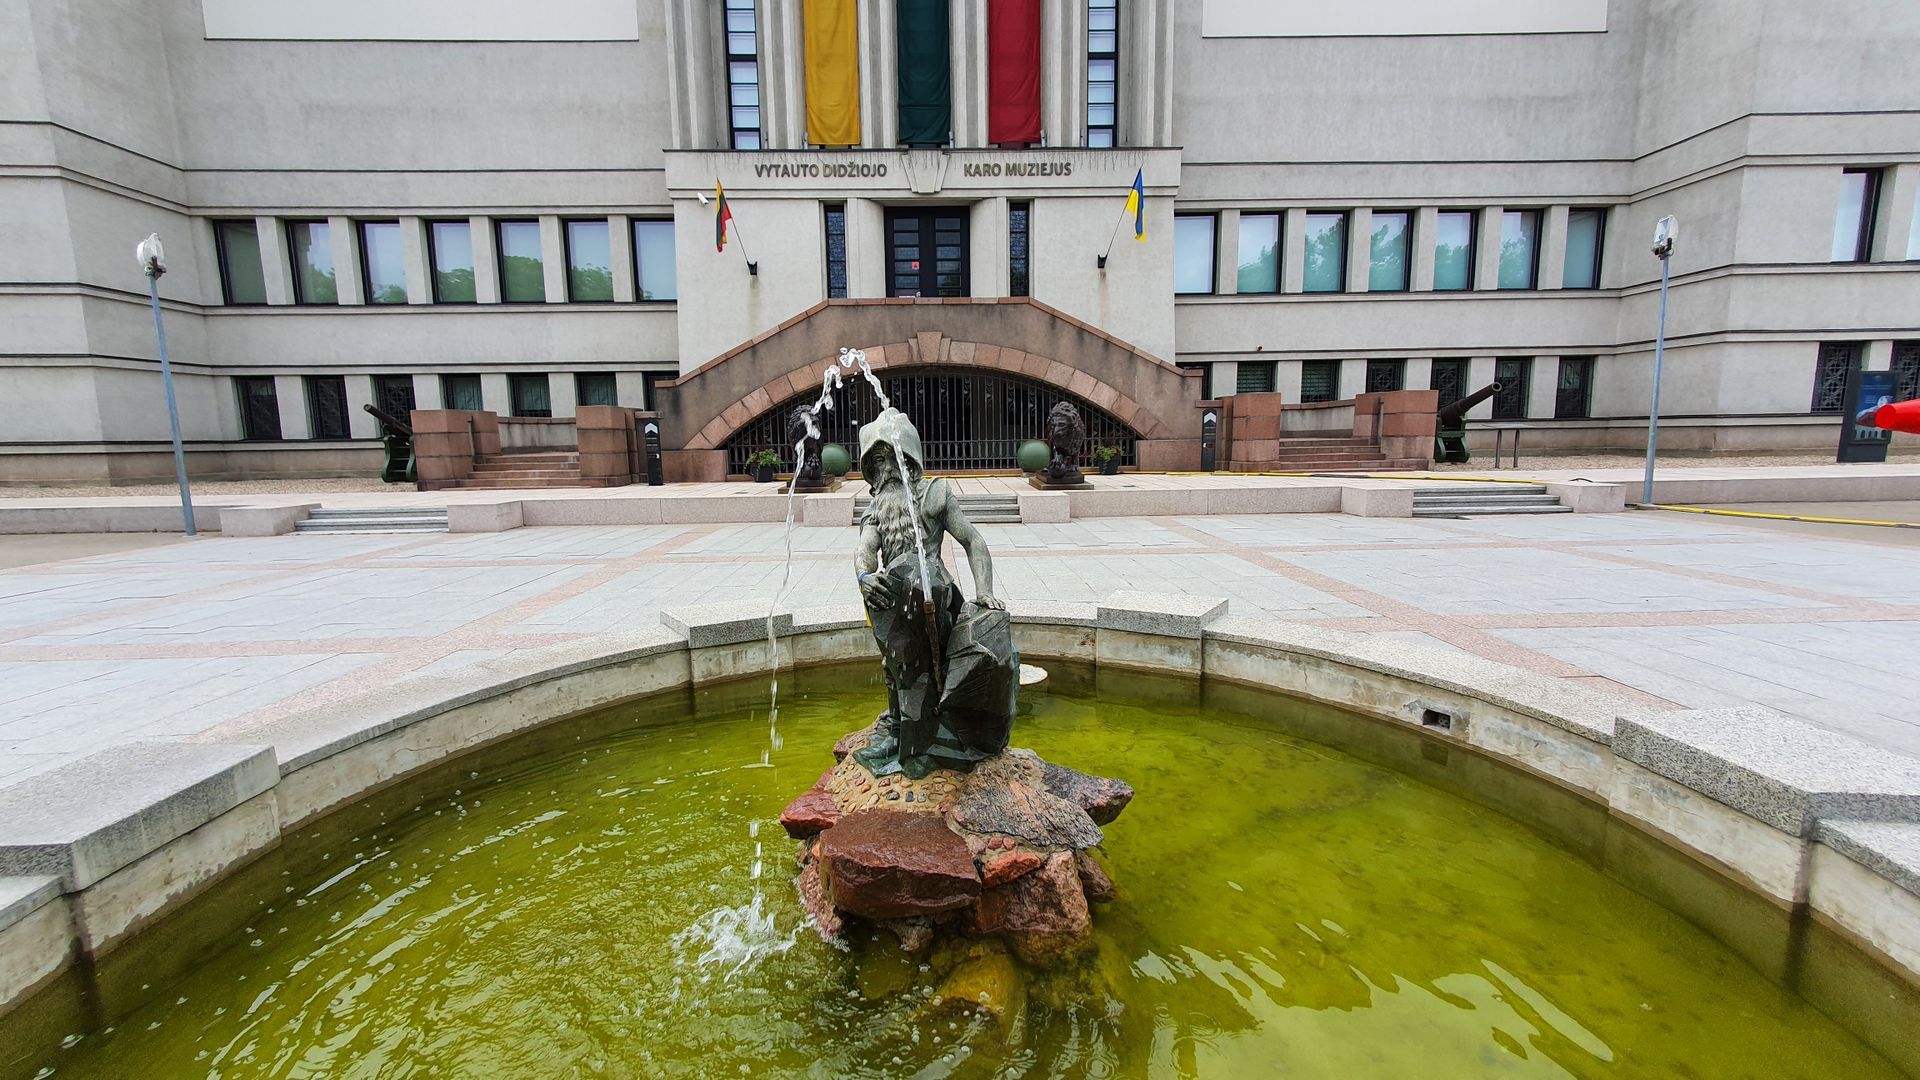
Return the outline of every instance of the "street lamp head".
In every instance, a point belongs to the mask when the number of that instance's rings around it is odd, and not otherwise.
[[[1677,235],[1677,223],[1674,217],[1670,215],[1662,218],[1657,223],[1652,249],[1653,254],[1664,261],[1671,256]]]
[[[166,273],[163,246],[156,232],[136,245],[136,258],[141,267],[143,273],[152,278],[156,278]]]

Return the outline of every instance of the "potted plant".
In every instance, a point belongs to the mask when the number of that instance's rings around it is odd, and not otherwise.
[[[762,449],[749,456],[747,463],[752,470],[754,478],[757,482],[766,483],[775,480],[775,471],[780,467],[781,461],[777,454],[772,449]]]
[[[1116,475],[1119,469],[1120,459],[1122,452],[1119,447],[1104,445],[1093,448],[1091,456],[1099,466],[1102,475],[1111,476]]]

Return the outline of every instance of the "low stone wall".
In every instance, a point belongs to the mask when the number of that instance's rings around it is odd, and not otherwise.
[[[1258,700],[1315,699],[1418,733],[1424,753],[1471,752],[1527,772],[1686,856],[1693,873],[1712,875],[1792,919],[1808,914],[1881,963],[1892,980],[1920,981],[1920,764],[1761,709],[1712,712],[1620,709],[1618,699],[1473,656],[1228,612],[1224,599],[1118,592],[1102,603],[1031,602],[1010,604],[1022,656],[1186,676],[1258,689]],[[525,651],[445,676],[418,678],[260,728],[248,744],[169,742],[122,745],[0,791],[0,1011],[23,999],[68,967],[102,955],[280,841],[281,836],[391,781],[531,728],[666,690],[762,675],[769,670],[765,607],[728,604],[663,612],[661,627],[592,642]],[[1673,888],[1624,857],[1607,868],[1698,923],[1769,973],[1794,970],[1804,936],[1785,933],[1759,941],[1728,919],[1725,888]],[[863,610],[854,605],[777,613],[778,663],[799,666],[875,657]],[[1841,1009],[1832,1014],[1909,1070],[1920,1066],[1920,1051],[1899,1033],[1876,1029],[1890,1014]]]

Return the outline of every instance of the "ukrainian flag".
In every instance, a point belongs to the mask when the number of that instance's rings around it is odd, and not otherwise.
[[[1125,210],[1132,213],[1134,220],[1134,233],[1136,240],[1142,242],[1146,239],[1144,229],[1144,199],[1143,168],[1138,170],[1128,194]]]

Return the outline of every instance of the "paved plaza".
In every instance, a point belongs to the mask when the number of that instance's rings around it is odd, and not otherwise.
[[[1301,515],[1090,519],[1054,525],[983,525],[995,555],[997,592],[1013,601],[1095,602],[1120,589],[1227,596],[1234,614],[1259,614],[1468,652],[1579,683],[1631,705],[1706,707],[1758,703],[1920,758],[1920,719],[1911,711],[1913,659],[1920,653],[1920,551],[1901,530],[1786,532],[1724,519],[1661,512],[1430,520]],[[124,739],[235,738],[280,717],[424,674],[439,675],[514,651],[594,637],[609,644],[658,628],[660,609],[771,597],[787,573],[783,529],[764,524],[523,528],[502,533],[172,538],[135,550],[76,547],[85,556],[0,568],[0,786]],[[854,602],[853,529],[795,529],[786,607]]]

